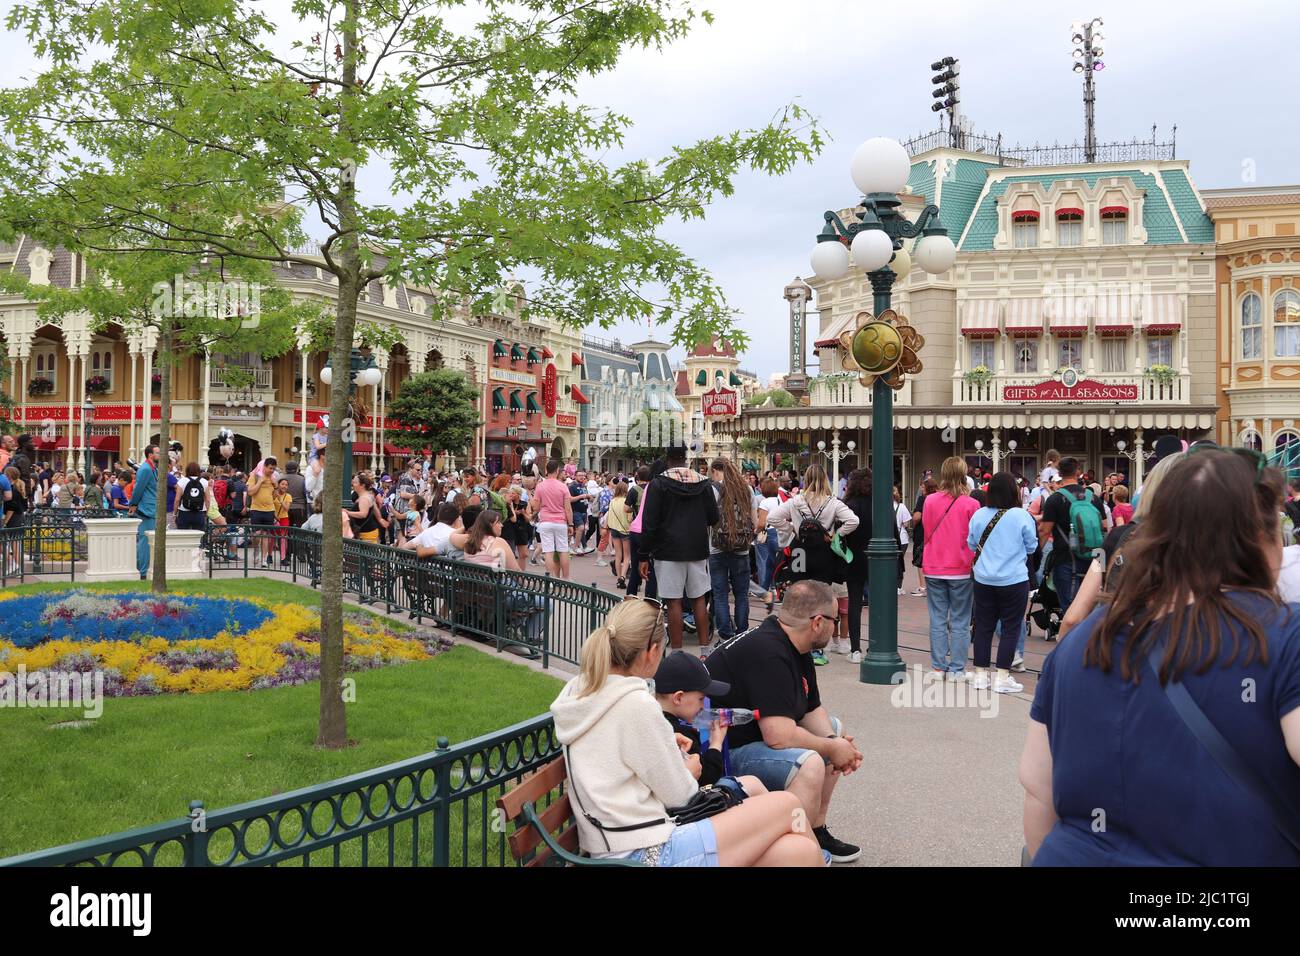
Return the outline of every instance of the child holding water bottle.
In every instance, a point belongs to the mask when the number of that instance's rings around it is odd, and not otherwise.
[[[707,748],[703,745],[699,719],[703,710],[705,698],[726,695],[730,690],[730,685],[712,679],[702,661],[694,655],[681,652],[668,655],[660,663],[654,678],[654,692],[665,717],[674,728],[687,759],[697,758],[701,766],[699,786],[714,784],[725,775],[723,748],[728,721],[715,713],[709,715],[715,717],[709,726]],[[749,796],[767,791],[757,777],[747,776],[738,779]],[[724,715],[737,723],[754,719],[751,711],[738,711]]]

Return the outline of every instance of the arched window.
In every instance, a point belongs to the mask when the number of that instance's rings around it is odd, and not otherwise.
[[[1259,295],[1251,293],[1243,298],[1240,305],[1241,333],[1241,356],[1243,360],[1262,358],[1262,305]]]
[[[1283,289],[1273,299],[1274,317],[1274,337],[1275,357],[1300,357],[1300,294],[1291,289]]]
[[[1118,206],[1107,206],[1100,209],[1100,214],[1102,229],[1102,244],[1111,245],[1126,244],[1128,240],[1127,226],[1128,218],[1128,211],[1126,207]]]
[[[1263,448],[1263,443],[1262,438],[1258,432],[1253,429],[1248,429],[1241,435],[1241,446],[1262,452]]]
[[[97,374],[100,372],[101,364],[101,357],[99,352],[94,352],[92,359],[92,368],[94,373]]]
[[[1063,247],[1073,247],[1082,245],[1082,210],[1075,208],[1058,209],[1056,216],[1057,226],[1057,245]]]
[[[1035,248],[1038,244],[1039,213],[1035,210],[1018,210],[1012,212],[1012,236],[1014,248]]]

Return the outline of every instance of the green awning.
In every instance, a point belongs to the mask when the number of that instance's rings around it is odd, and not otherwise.
[[[506,402],[501,388],[495,388],[492,393],[492,404],[494,409],[502,409],[506,407]]]
[[[731,386],[739,386],[743,385],[743,379],[734,371],[730,373],[729,380]]]
[[[519,343],[514,343],[511,348],[510,353],[510,357],[512,361],[520,360],[524,358],[524,354],[522,348]]]
[[[708,381],[708,375],[707,370],[702,369],[696,374],[695,383],[698,386],[705,386]]]
[[[495,357],[501,357],[506,355],[507,351],[503,342],[501,339],[494,340],[493,353]]]
[[[536,393],[530,392],[527,397],[527,409],[528,413],[541,413],[541,408],[536,399]]]
[[[522,409],[522,404],[520,400],[521,391],[517,389],[510,392],[510,401],[509,406],[511,411],[517,411]]]
[[[529,347],[527,354],[527,358],[528,364],[539,364],[542,360],[541,355],[535,347]]]

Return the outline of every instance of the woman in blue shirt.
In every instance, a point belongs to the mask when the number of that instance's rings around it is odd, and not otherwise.
[[[1281,558],[1278,534],[1279,495],[1262,463],[1218,448],[1190,454],[1169,472],[1147,516],[1127,541],[1125,569],[1109,606],[1100,607],[1063,639],[1044,664],[1019,772],[1025,791],[1025,839],[1035,865],[1300,866],[1300,605],[1281,605],[1273,588]],[[1248,782],[1237,769],[1225,770],[1185,718],[1197,709],[1263,785]]]
[[[970,520],[967,545],[976,555],[972,570],[974,579],[973,622],[975,676],[971,682],[974,689],[990,688],[989,671],[993,633],[1000,621],[1001,627],[997,658],[997,675],[991,686],[997,693],[1018,693],[1025,688],[1011,676],[1010,670],[1023,627],[1029,587],[1027,557],[1037,549],[1036,525],[1032,517],[1021,507],[1021,498],[1014,476],[1007,472],[1000,472],[992,477],[986,491],[987,505],[975,513]]]

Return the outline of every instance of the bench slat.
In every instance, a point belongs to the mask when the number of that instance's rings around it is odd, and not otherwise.
[[[571,826],[556,837],[556,841],[562,848],[575,855],[579,853],[579,840],[576,826]],[[543,847],[526,866],[531,867],[544,866],[551,862],[554,856],[549,847]],[[535,833],[532,827],[528,827],[528,832]]]
[[[569,795],[565,794],[539,814],[540,823],[547,833],[554,835],[556,830],[567,820],[574,818]],[[535,826],[521,825],[509,838],[511,850],[516,860],[522,859],[544,842]]]
[[[560,786],[567,778],[567,768],[563,758],[557,756],[537,770],[534,774],[497,799],[496,806],[504,811],[506,820],[512,822],[517,820],[525,804],[539,802],[546,794]]]

